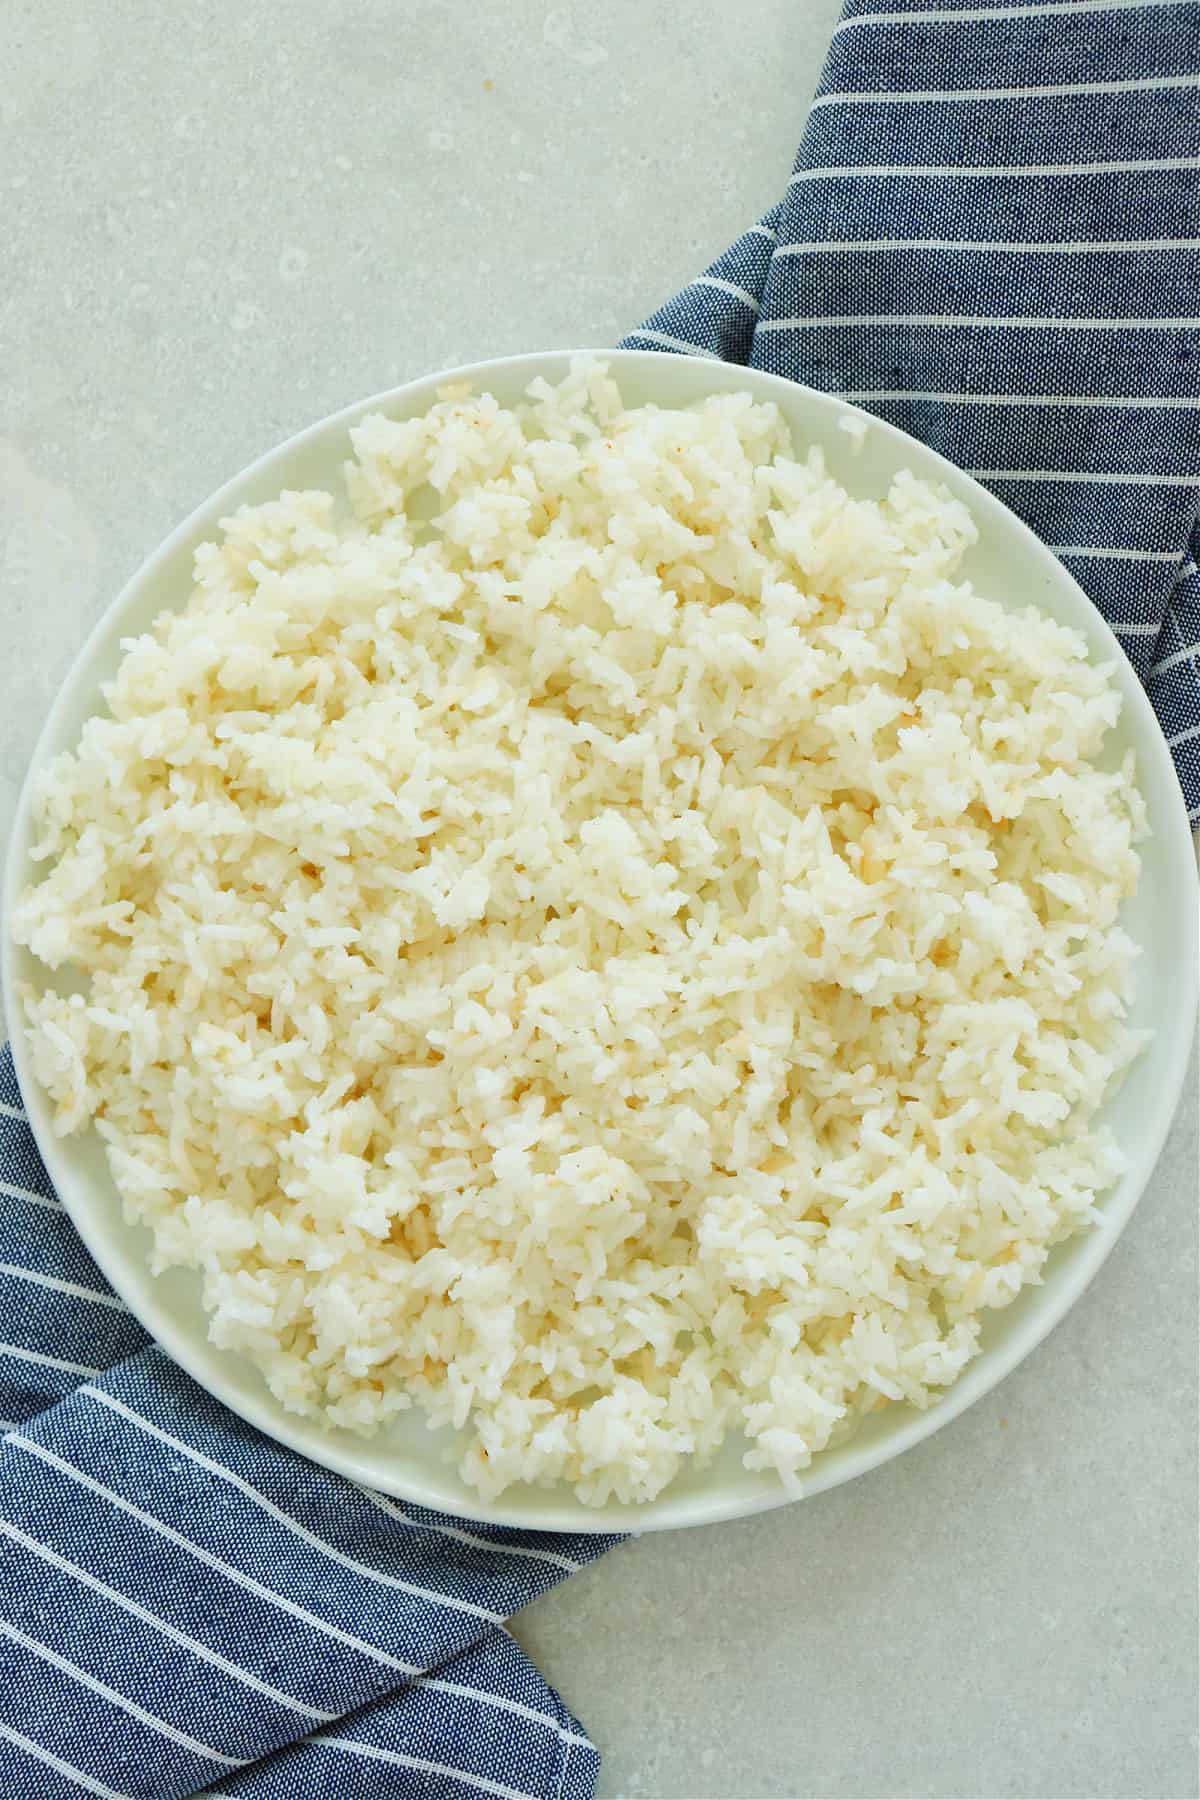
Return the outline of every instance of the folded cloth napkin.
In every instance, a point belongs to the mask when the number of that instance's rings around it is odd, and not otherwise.
[[[368,1492],[272,1442],[213,1400],[154,1347],[102,1278],[54,1196],[25,1121],[7,1045],[0,1056],[0,1390],[6,1429],[0,1445],[0,1795],[9,1800],[90,1794],[168,1800],[197,1792],[285,1800],[481,1795],[585,1800],[593,1791],[599,1757],[580,1727],[503,1628],[505,1618],[618,1541],[608,1536],[527,1533],[459,1521]]]
[[[978,474],[1056,549],[1105,615],[1150,689],[1193,811],[1200,810],[1200,576],[1196,519],[1200,468],[1200,233],[1200,5],[1180,0],[1054,0],[1049,4],[913,4],[880,11],[854,0],[841,21],[785,199],[627,342],[750,363],[855,399]],[[200,1791],[268,1800],[498,1796],[587,1800],[599,1761],[589,1739],[502,1628],[511,1613],[619,1540],[530,1534],[459,1522],[368,1493],[277,1446],[215,1403],[153,1347],[98,1273],[53,1195],[28,1131],[7,1050],[0,1069],[0,1446],[0,1794],[52,1800],[84,1793],[166,1800]]]
[[[738,361],[837,394],[898,425],[980,479],[1057,553],[1109,623],[1148,690],[1173,754],[1192,819],[1200,815],[1200,7],[1191,0],[1069,0],[989,6],[921,1],[887,8],[851,0],[838,25],[785,198],[625,343]]]

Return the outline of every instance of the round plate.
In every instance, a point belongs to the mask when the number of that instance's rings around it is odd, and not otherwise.
[[[1085,633],[1093,660],[1113,664],[1124,702],[1120,724],[1108,740],[1111,759],[1134,746],[1150,823],[1139,893],[1125,908],[1124,925],[1141,948],[1133,1023],[1154,1026],[1154,1037],[1104,1111],[1128,1159],[1128,1171],[1104,1203],[1101,1223],[1053,1252],[1041,1286],[1028,1289],[1006,1310],[989,1315],[981,1352],[940,1402],[923,1414],[900,1406],[872,1416],[846,1445],[821,1453],[802,1480],[808,1495],[853,1478],[910,1447],[955,1417],[1008,1373],[1066,1313],[1098,1269],[1127,1222],[1154,1166],[1181,1089],[1192,1032],[1196,989],[1195,866],[1184,806],[1168,751],[1143,690],[1109,629],[1055,557],[997,499],[917,441],[832,397],[735,365],[653,352],[602,351],[629,404],[686,405],[714,392],[745,391],[779,405],[799,444],[820,444],[834,475],[857,495],[880,495],[903,467],[942,481],[970,507],[980,533],[963,571],[982,591],[1014,606],[1035,605]],[[317,1462],[390,1494],[466,1517],[539,1529],[593,1531],[663,1529],[712,1522],[771,1508],[790,1498],[775,1476],[743,1469],[740,1442],[728,1441],[708,1468],[686,1470],[650,1505],[585,1507],[568,1488],[513,1487],[490,1507],[457,1476],[452,1434],[429,1431],[417,1410],[371,1440],[286,1413],[249,1361],[210,1345],[196,1276],[179,1270],[155,1278],[148,1270],[149,1232],[126,1222],[96,1133],[63,1140],[53,1134],[50,1105],[33,1078],[15,998],[20,985],[45,979],[45,971],[5,934],[2,966],[16,1066],[35,1136],[53,1182],[98,1265],[147,1330],[198,1382],[253,1424]],[[104,709],[100,689],[119,663],[121,639],[146,630],[161,609],[182,606],[192,591],[192,552],[236,506],[268,500],[285,488],[338,488],[351,426],[370,411],[406,418],[428,409],[446,379],[467,379],[511,404],[539,374],[554,383],[567,373],[571,351],[517,356],[438,374],[362,401],[294,436],[226,484],[176,530],[131,580],[87,641],[47,718],[20,800],[5,876],[5,918],[31,875],[30,781],[41,765],[76,742],[84,719]],[[868,423],[865,437],[842,427],[852,417]]]

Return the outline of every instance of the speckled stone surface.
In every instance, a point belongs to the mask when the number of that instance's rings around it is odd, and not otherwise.
[[[378,0],[162,3],[158,0],[0,0],[0,569],[7,651],[0,663],[0,827],[4,832],[41,717],[88,624],[168,529],[215,486],[281,437],[353,399],[436,366],[530,347],[612,342],[778,196],[836,11],[835,0],[700,0],[687,7]],[[752,1521],[630,1544],[523,1615],[515,1630],[604,1748],[604,1796],[752,1798],[927,1796],[1187,1800],[1196,1792],[1196,1080],[1133,1225],[1082,1304],[1020,1371],[946,1432],[855,1485]]]

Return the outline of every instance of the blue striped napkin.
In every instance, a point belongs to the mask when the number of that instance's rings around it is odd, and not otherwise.
[[[1107,620],[1146,686],[1173,754],[1192,820],[1200,815],[1200,7],[1191,0],[1069,0],[993,6],[918,3],[885,9],[851,0],[838,26],[785,198],[625,343],[734,360],[846,397],[925,442],[988,486],[1053,548]]]
[[[582,1729],[502,1626],[511,1614],[613,1545],[614,1537],[528,1533],[461,1522],[366,1491],[270,1441],[212,1399],[155,1348],[100,1275],[54,1196],[21,1108],[9,1047],[0,1052],[0,1383],[6,1430],[0,1442],[0,1795],[5,1800],[57,1800],[82,1793],[161,1800],[202,1792],[261,1800],[343,1800],[486,1795],[512,1800],[588,1800],[599,1758]]]
[[[627,342],[742,361],[845,395],[912,432],[982,478],[1056,549],[1108,619],[1151,691],[1193,813],[1200,811],[1200,541],[1195,530],[1200,467],[1200,213],[1200,6],[1189,0],[1077,0],[993,7],[918,4],[881,11],[853,0],[841,22],[785,199]],[[503,1629],[511,1613],[619,1540],[526,1534],[448,1519],[366,1492],[275,1445],[210,1399],[156,1350],[102,1280],[54,1197],[32,1142],[6,1049],[0,1058],[0,1615],[0,1795],[63,1800],[81,1793],[160,1800],[201,1792],[256,1800],[587,1799],[599,1760],[585,1733]]]

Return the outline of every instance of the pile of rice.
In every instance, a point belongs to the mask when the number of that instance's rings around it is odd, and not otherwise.
[[[465,1431],[462,1476],[488,1497],[516,1481],[570,1481],[584,1501],[645,1501],[732,1430],[744,1434],[747,1466],[793,1481],[817,1451],[885,1402],[931,1403],[977,1351],[982,1315],[1038,1280],[1050,1247],[1086,1225],[1121,1162],[1092,1116],[1138,1039],[1124,1023],[1133,953],[1117,910],[1136,885],[1142,811],[1130,767],[1104,773],[1094,761],[1119,699],[1078,635],[1031,610],[1010,612],[955,578],[974,526],[948,492],[904,473],[882,501],[854,499],[793,442],[776,408],[733,393],[683,411],[627,410],[602,365],[587,362],[513,411],[459,388],[412,421],[371,416],[354,431],[345,517],[328,494],[296,491],[232,517],[198,554],[192,599],[128,645],[108,705],[48,771],[36,798],[44,876],[23,898],[17,933],[63,980],[25,996],[35,1064],[66,1133],[96,1121],[129,1216],[151,1227],[158,1263],[199,1269],[214,1340],[252,1357],[285,1407],[368,1433],[413,1404]]]

